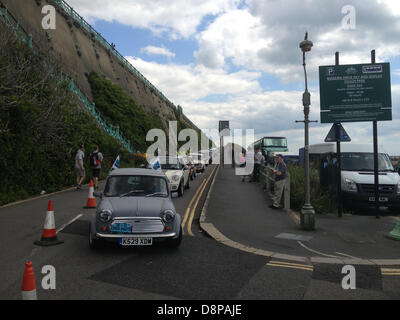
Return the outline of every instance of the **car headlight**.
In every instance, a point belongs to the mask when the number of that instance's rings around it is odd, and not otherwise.
[[[165,210],[162,214],[162,218],[165,223],[171,223],[173,221],[175,217],[175,213],[171,210]]]
[[[108,209],[104,209],[99,212],[99,218],[101,221],[107,223],[105,222],[110,222],[112,218],[112,211]]]
[[[180,180],[180,176],[179,175],[176,175],[172,176],[171,180],[174,182],[178,182]]]
[[[349,179],[346,178],[345,180],[345,184],[347,191],[357,191],[357,186],[355,182],[353,180]]]

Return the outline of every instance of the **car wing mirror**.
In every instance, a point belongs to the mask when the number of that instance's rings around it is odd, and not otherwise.
[[[103,192],[94,191],[93,194],[94,197],[101,198],[103,197]]]

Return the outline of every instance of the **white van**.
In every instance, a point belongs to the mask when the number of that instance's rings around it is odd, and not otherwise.
[[[341,181],[342,195],[344,206],[348,208],[356,209],[374,206],[375,202],[374,185],[374,157],[372,145],[368,145],[348,143],[341,143],[341,163],[342,167],[341,176]],[[388,207],[391,211],[396,211],[400,210],[400,175],[395,171],[388,155],[384,153],[378,153],[379,183],[379,201],[382,206]],[[318,158],[323,166],[328,163],[335,165],[336,161],[336,143],[321,143],[323,144],[310,145],[310,158]]]

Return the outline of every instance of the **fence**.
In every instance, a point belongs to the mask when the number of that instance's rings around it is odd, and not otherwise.
[[[120,142],[130,153],[134,152],[130,145],[130,141],[126,139],[120,131],[119,126],[113,126],[109,124],[102,118],[100,114],[95,108],[95,104],[89,101],[89,100],[82,92],[71,77],[64,75],[56,76],[58,75],[53,74],[53,77],[57,78],[60,82],[65,80],[69,81],[69,89],[74,93],[105,132]],[[21,28],[16,20],[8,11],[4,5],[0,0],[0,18],[8,28],[9,27],[13,34],[18,38],[24,43],[28,43],[28,45],[31,49],[33,46],[32,35],[28,33]]]
[[[263,187],[270,196],[272,196],[272,193],[275,180],[273,170],[274,172],[274,168],[267,165],[263,165],[260,169],[260,174],[262,178],[260,178],[260,181]],[[283,195],[284,209],[289,211],[290,207],[290,173],[286,172],[285,186],[284,188]]]

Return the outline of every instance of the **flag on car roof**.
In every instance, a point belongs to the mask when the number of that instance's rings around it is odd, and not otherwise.
[[[159,157],[157,157],[152,160],[150,164],[152,169],[157,171],[161,171],[161,165]]]
[[[119,154],[114,162],[113,166],[112,166],[111,170],[118,169],[119,169],[120,163],[120,157]]]

